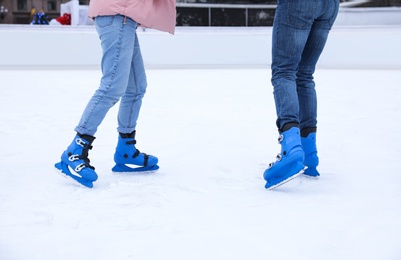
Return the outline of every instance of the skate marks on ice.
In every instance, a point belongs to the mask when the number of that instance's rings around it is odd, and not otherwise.
[[[276,147],[260,144],[260,139],[272,137],[275,133],[266,133],[266,125],[260,125],[261,115],[273,108],[272,104],[266,109],[253,109],[241,118],[231,111],[227,120],[211,120],[208,116],[216,111],[203,105],[201,121],[191,109],[176,101],[176,113],[186,108],[180,119],[175,121],[162,115],[167,106],[171,112],[171,99],[165,99],[165,92],[159,98],[151,95],[163,88],[170,97],[186,100],[184,90],[200,75],[190,71],[150,71],[150,79],[164,81],[150,86],[145,108],[150,109],[151,121],[141,123],[141,127],[152,126],[142,131],[160,139],[153,144],[161,158],[166,158],[158,172],[150,175],[114,175],[111,171],[114,142],[98,137],[97,148],[92,153],[99,178],[92,189],[74,185],[54,173],[53,166],[65,145],[63,139],[69,136],[82,107],[71,106],[71,100],[78,104],[84,104],[92,93],[92,87],[81,87],[96,85],[99,77],[90,71],[38,71],[10,78],[0,97],[1,108],[9,113],[0,113],[4,148],[2,152],[1,173],[0,255],[9,259],[162,259],[167,255],[182,254],[177,259],[211,259],[217,255],[221,259],[266,259],[266,244],[272,259],[398,259],[400,235],[399,161],[389,154],[400,154],[394,149],[400,138],[394,134],[383,135],[382,126],[399,115],[400,71],[321,71],[317,72],[322,97],[319,147],[321,176],[317,181],[301,176],[272,191],[266,191],[262,175],[267,165],[258,166],[258,162],[265,162],[269,154],[276,154]],[[234,111],[243,111],[243,103],[252,109],[254,103],[270,102],[271,98],[252,86],[261,86],[267,90],[265,73],[257,70],[238,70],[233,74],[244,75],[244,81],[259,79],[255,84],[241,84],[241,89],[247,86],[245,94],[232,86],[239,85],[226,76],[218,82],[220,70],[207,78],[213,91],[198,92],[197,100],[202,100],[204,95],[231,96],[236,93],[241,94],[241,107]],[[240,133],[249,140],[239,148],[252,151],[252,155],[237,154],[238,142],[227,142],[222,149],[227,154],[224,159],[215,151],[211,157],[209,148],[201,145],[188,149],[188,143],[174,140],[194,140],[192,133],[204,128],[203,121],[224,131],[243,125],[250,125]],[[35,106],[45,121],[38,124],[31,119],[32,113],[24,101],[42,98]],[[383,111],[376,110],[376,106],[361,104],[360,92],[368,93]],[[105,136],[114,136],[115,118],[110,115],[110,124],[99,130],[112,129]],[[378,171],[391,181],[377,185]],[[203,134],[204,140],[215,140],[215,130]],[[247,94],[253,91],[264,98],[260,101]],[[160,124],[171,130],[165,137],[160,129]],[[227,139],[237,140],[239,136],[227,131]],[[354,123],[354,119],[362,113],[370,115]],[[399,133],[400,125],[396,120],[393,133]],[[62,93],[65,101],[55,99]],[[99,147],[103,139],[107,149]],[[358,99],[344,102],[349,96]],[[223,252],[230,252],[232,257],[226,257]],[[246,238],[246,242],[238,241],[238,237]],[[265,121],[274,122],[274,115]],[[189,124],[187,120],[194,120],[197,124]],[[200,237],[195,244],[192,237]],[[199,245],[206,249],[199,253]],[[47,250],[42,250],[43,244],[47,244]],[[253,154],[264,155],[255,159]],[[253,77],[256,72],[262,77]],[[43,83],[32,86],[32,82]]]
[[[270,194],[270,190],[267,191],[264,187],[265,181],[263,178],[263,171],[267,168],[267,164],[263,163],[248,167],[247,169],[243,168],[238,168],[227,166],[218,166],[216,165],[208,171],[214,173],[204,177],[206,178],[202,182],[204,187],[203,191],[207,190],[216,192],[237,193],[248,193],[248,194],[261,192],[266,194]],[[307,191],[310,187],[307,183],[311,181],[315,183],[316,178],[308,178],[300,173],[281,185],[277,186],[272,192],[285,192],[293,193]],[[250,203],[254,205],[254,202]]]
[[[302,184],[304,175],[303,173],[305,169],[303,169],[303,170],[281,182],[268,188],[265,188],[265,190],[270,191],[279,191],[284,192],[290,190],[292,190]],[[268,168],[268,164],[264,163],[259,163],[258,166],[259,170],[261,173],[260,182],[264,185],[266,182],[262,176],[264,171]]]
[[[66,210],[73,208],[75,212],[89,212],[88,216],[81,216],[73,214],[72,218],[65,222],[73,223],[81,229],[85,229],[95,225],[110,230],[129,232],[129,230],[146,231],[155,232],[163,229],[163,225],[160,222],[160,211],[164,211],[171,203],[168,198],[167,193],[168,189],[161,184],[161,180],[154,174],[137,173],[133,174],[125,174],[100,171],[99,178],[94,184],[93,188],[89,189],[72,180],[68,182],[60,178],[60,182],[65,181],[64,185],[58,185],[58,190],[57,192],[60,196],[53,197],[54,203],[61,204],[65,204]],[[96,216],[96,221],[91,223],[90,217]],[[69,194],[64,199],[61,194]]]

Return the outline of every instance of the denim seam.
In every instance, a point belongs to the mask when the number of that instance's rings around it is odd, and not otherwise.
[[[132,102],[129,112],[129,116],[128,120],[127,127],[124,128],[127,129],[131,129],[129,130],[127,130],[132,132],[136,129],[133,129],[133,126],[131,126],[132,121],[132,117],[134,109],[133,110],[134,104],[134,102]],[[132,71],[135,83],[136,91],[135,93],[138,93],[138,88],[135,75],[134,62],[133,64],[134,56],[132,56],[131,61],[131,66],[130,68]],[[137,37],[136,33],[135,35],[134,47],[133,54],[131,55],[135,55],[135,42]],[[132,129],[134,130],[130,131]],[[128,84],[130,83],[129,81]],[[128,89],[128,86],[127,87]]]
[[[138,94],[139,90],[137,78],[135,75],[135,65],[134,63],[130,63],[132,64],[131,67],[134,72],[134,77],[136,92],[136,94],[135,99]],[[130,112],[130,119],[132,119],[132,116],[134,112],[134,101],[131,105]],[[129,128],[133,128],[135,126],[131,125],[132,121],[133,120],[130,120],[129,124]],[[136,53],[134,49],[133,55],[137,54]],[[131,58],[134,59],[134,57]],[[136,38],[135,41],[137,40]],[[135,44],[134,45],[135,47]]]
[[[330,31],[332,27],[338,14],[338,9],[339,7],[338,8],[339,3],[336,2],[339,0],[332,0],[336,3],[335,4],[337,11],[335,12],[334,12],[333,16],[329,19],[328,24],[329,22],[328,26],[329,24],[329,29]]]

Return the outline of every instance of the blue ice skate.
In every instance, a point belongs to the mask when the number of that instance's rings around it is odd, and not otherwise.
[[[136,172],[155,171],[160,168],[157,164],[158,162],[158,158],[154,156],[145,154],[140,152],[135,146],[136,142],[135,137],[136,131],[131,132],[133,133],[127,134],[120,133],[119,135],[118,142],[114,156],[114,160],[116,164],[112,169],[113,172]]]
[[[97,180],[98,176],[94,170],[96,169],[89,164],[88,151],[93,148],[91,145],[95,138],[93,136],[77,134],[72,142],[64,152],[61,156],[61,161],[55,164],[55,166],[61,173],[70,178],[87,187],[92,188],[93,186],[93,182]]]
[[[269,164],[269,168],[264,172],[264,178],[267,182],[265,186],[266,189],[273,189],[293,179],[299,175],[302,174],[306,167],[303,163],[304,159],[304,153],[302,149],[300,136],[298,127],[293,127],[286,131],[281,134],[278,141],[281,145],[281,153],[277,155],[277,159],[276,162]]]
[[[305,156],[304,165],[308,167],[304,172],[303,174],[312,177],[319,177],[320,175],[316,168],[317,167],[319,163],[319,159],[317,155],[316,140],[316,132],[310,132],[307,137],[301,137],[301,140]]]

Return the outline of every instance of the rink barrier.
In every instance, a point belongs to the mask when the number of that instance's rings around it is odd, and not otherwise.
[[[138,34],[146,67],[151,68],[232,67],[269,67],[271,62],[271,47],[272,27],[177,27],[175,35],[150,30],[138,29]],[[0,69],[25,68],[99,68],[101,57],[100,43],[94,26],[68,26],[58,27],[54,26],[0,25]],[[335,26],[330,35],[324,52],[318,64],[318,68],[345,69],[401,69],[401,25],[399,26]]]

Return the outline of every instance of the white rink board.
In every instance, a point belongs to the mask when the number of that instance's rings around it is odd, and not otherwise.
[[[178,27],[175,36],[151,30],[138,30],[142,51],[146,66],[154,68],[165,67],[242,67],[269,67],[271,62],[271,41],[272,27],[252,28],[212,28]],[[101,60],[101,52],[100,43],[95,30],[93,26],[65,27],[2,25],[0,29],[0,40],[0,49],[9,51],[3,51],[0,61],[0,68],[5,69],[19,67],[91,67],[98,68]],[[401,69],[401,26],[355,26],[349,27],[335,26],[330,35],[324,52],[318,64],[318,68],[349,69]]]

